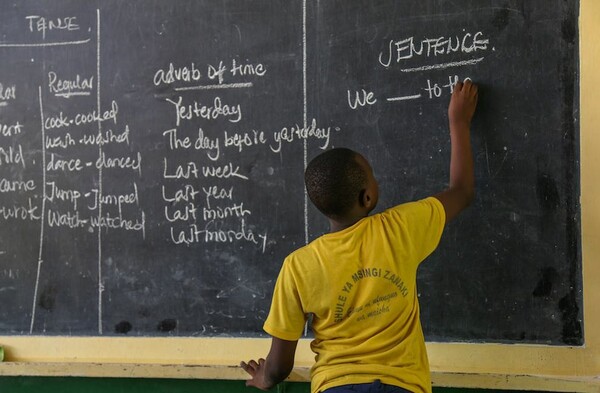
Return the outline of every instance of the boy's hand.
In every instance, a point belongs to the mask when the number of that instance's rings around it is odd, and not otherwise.
[[[242,361],[240,364],[241,368],[245,370],[252,378],[246,381],[246,386],[250,386],[255,387],[264,391],[268,390],[274,385],[266,380],[265,373],[265,359],[260,358],[257,363],[255,360],[251,360],[247,363]]]
[[[455,127],[469,127],[476,108],[478,96],[478,87],[469,80],[464,81],[466,82],[459,82],[455,85],[448,109],[449,122],[451,129]]]
[[[251,386],[265,391],[270,389],[286,378],[293,369],[295,352],[298,341],[290,341],[279,339],[273,336],[271,344],[271,348],[266,359],[251,360],[247,363],[243,362],[240,363],[241,368],[251,375],[251,379],[246,381],[246,386]]]

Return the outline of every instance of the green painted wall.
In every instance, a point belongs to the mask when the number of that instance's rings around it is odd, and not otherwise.
[[[97,378],[62,377],[0,377],[0,393],[7,393],[259,393],[257,389],[245,387],[244,381],[196,380],[158,379]],[[310,387],[308,383],[282,383],[271,391],[279,393],[310,393]],[[504,392],[499,390],[463,389],[436,388],[433,393],[483,393]],[[515,393],[519,391],[510,391]]]

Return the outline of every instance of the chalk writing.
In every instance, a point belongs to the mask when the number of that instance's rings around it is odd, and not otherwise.
[[[262,131],[252,130],[251,132],[235,133],[229,134],[226,130],[224,133],[224,146],[227,147],[233,146],[238,148],[238,152],[242,152],[243,148],[252,146],[257,145],[263,145],[267,143],[266,134]]]
[[[459,81],[459,77],[456,75],[448,77],[448,82],[444,84],[440,84],[435,82],[432,82],[429,78],[427,81],[427,87],[424,89],[427,93],[429,98],[437,98],[441,97],[443,92],[446,91],[448,95],[452,94],[454,87]]]
[[[289,127],[283,127],[279,132],[274,132],[273,137],[274,142],[270,146],[271,150],[276,153],[280,153],[283,142],[291,143],[298,140],[305,140],[313,138],[315,139],[322,140],[322,144],[319,147],[324,150],[329,146],[332,127],[318,127],[317,124],[316,119],[312,119],[312,122],[306,127],[296,125]],[[340,129],[336,127],[334,130],[339,131]]]
[[[0,218],[5,220],[12,219],[25,220],[36,221],[40,219],[38,210],[38,206],[34,205],[31,198],[27,198],[27,206],[17,204],[11,205],[0,205]]]
[[[36,190],[36,185],[35,181],[31,179],[27,180],[14,179],[0,178],[0,193],[19,192],[27,192]]]
[[[206,105],[194,100],[192,104],[183,104],[183,97],[179,96],[177,100],[166,99],[169,103],[173,104],[176,114],[176,126],[180,125],[182,120],[190,120],[196,118],[201,118],[207,120],[215,120],[222,117],[233,123],[239,122],[242,118],[241,104],[235,104],[231,105],[223,103],[220,97],[215,97],[212,104]]]
[[[265,66],[261,63],[255,64],[250,63],[242,64],[238,64],[235,59],[233,59],[231,69],[230,71],[233,76],[241,75],[242,76],[251,75],[264,76],[267,71]]]
[[[54,202],[55,200],[68,201],[73,204],[73,209],[77,211],[77,204],[80,197],[81,199],[81,194],[78,190],[74,189],[63,189],[58,186],[55,181],[51,181],[46,183],[46,199],[51,202]]]
[[[10,124],[4,124],[0,123],[0,136],[7,137],[9,137],[17,135],[22,133],[23,129],[23,125],[21,124],[17,121],[17,122]]]
[[[348,104],[351,109],[357,109],[357,107],[363,107],[369,105],[373,105],[378,101],[374,96],[374,92],[368,92],[362,88],[361,92],[355,91],[353,95],[350,90],[347,91],[348,95]]]
[[[82,219],[79,212],[68,211],[64,213],[62,213],[53,209],[48,209],[47,216],[47,222],[49,227],[67,227],[72,229],[77,228],[86,228],[89,221],[88,219]]]
[[[239,227],[230,229],[223,228],[215,221],[208,222],[202,230],[195,224],[190,225],[187,230],[176,231],[171,227],[171,238],[174,244],[183,244],[188,245],[202,241],[208,243],[231,243],[242,240],[253,244],[259,247],[263,253],[266,249],[267,237],[266,233],[260,234],[247,227],[245,220],[241,219]]]
[[[228,188],[230,189],[220,188],[216,186],[212,186],[207,188],[203,187],[201,188],[205,195],[206,207],[210,209],[211,207],[211,199],[218,200],[223,199],[232,200],[233,194],[233,187]]]
[[[196,215],[197,207],[192,203],[188,203],[181,207],[165,205],[164,211],[164,215],[168,222],[196,220]]]
[[[218,206],[214,208],[206,207],[203,208],[203,219],[206,221],[218,219],[222,219],[230,217],[243,217],[252,213],[249,209],[244,209],[243,202],[242,203],[236,204],[229,206],[222,207]]]
[[[96,216],[90,216],[90,223],[92,228],[121,229],[127,231],[132,231],[141,232],[143,240],[146,236],[146,217],[144,212],[142,210],[140,218],[132,219],[126,219],[120,216],[111,216],[110,212],[100,217]]]
[[[183,201],[187,202],[194,201],[196,197],[200,192],[195,189],[193,185],[186,184],[183,188],[178,189],[173,193],[168,194],[164,185],[161,186],[162,192],[162,199],[166,202],[175,203]]]
[[[212,139],[204,135],[204,132],[201,127],[198,131],[198,136],[194,144],[194,148],[197,150],[207,150],[207,154],[208,158],[214,161],[218,160],[220,156],[220,145],[218,137]]]
[[[51,70],[48,74],[48,88],[51,93],[58,97],[70,98],[71,96],[82,95],[89,95],[94,85],[94,77],[82,78],[78,73],[73,80],[65,80],[59,79],[56,73]]]
[[[189,162],[183,165],[177,165],[174,170],[170,172],[169,169],[167,158],[164,158],[163,175],[164,179],[179,179],[183,178],[186,179],[203,177],[208,178],[230,178],[234,177],[246,180],[248,180],[248,177],[240,172],[240,166],[230,162],[221,166],[205,165],[200,167],[194,162]]]
[[[50,130],[59,128],[82,125],[112,120],[115,124],[117,123],[118,105],[116,101],[112,101],[111,109],[100,113],[96,110],[94,110],[84,113],[78,113],[72,118],[64,114],[62,111],[57,115],[47,117],[44,123],[45,130]]]
[[[200,71],[193,62],[189,66],[177,67],[172,63],[169,63],[168,70],[160,69],[156,71],[154,75],[153,82],[155,86],[159,86],[163,84],[171,84],[175,82],[182,81],[189,82],[196,81],[200,81],[202,76]]]
[[[23,153],[23,149],[21,144],[17,144],[15,147],[11,146],[7,148],[0,147],[0,167],[7,164],[20,164],[24,169],[26,166]]]
[[[420,40],[411,37],[389,41],[386,53],[382,52],[379,55],[379,63],[386,68],[391,66],[394,63],[399,63],[405,60],[417,57],[435,57],[447,55],[454,53],[461,53],[466,54],[488,50],[489,44],[489,39],[484,36],[482,32],[471,33],[466,32],[462,34],[448,37],[425,38]]]
[[[105,152],[101,152],[100,156],[95,162],[95,167],[98,169],[107,168],[111,168],[130,169],[138,172],[141,177],[142,172],[141,167],[142,160],[142,156],[140,152],[135,153],[135,159],[130,156],[122,157],[109,157]]]
[[[56,136],[52,137],[50,136],[46,136],[45,141],[45,148],[48,149],[60,148],[64,149],[70,146],[76,145],[76,141],[72,138],[70,133],[67,133],[61,136]]]
[[[0,84],[0,102],[7,102],[7,101],[16,99],[16,86],[14,85],[6,86],[1,83]]]
[[[25,17],[28,22],[30,32],[41,32],[43,38],[46,39],[46,32],[56,30],[76,31],[80,29],[79,25],[77,23],[77,18],[74,16],[63,17],[57,18],[47,18],[42,16],[34,15],[30,15]]]
[[[46,166],[46,171],[79,171],[83,170],[85,166],[80,158],[63,159],[51,152],[50,159]]]
[[[108,130],[102,133],[92,134],[88,135],[84,135],[78,142],[83,145],[92,145],[103,146],[107,144],[114,143],[119,144],[124,143],[129,146],[129,136],[130,132],[128,124],[126,125],[124,130],[120,133],[116,133],[111,129]]]
[[[85,194],[86,198],[91,196],[92,200],[92,204],[87,206],[89,210],[95,210],[99,209],[100,205],[114,205],[118,207],[119,216],[122,216],[122,205],[133,204],[139,205],[139,197],[137,184],[133,181],[133,189],[131,193],[121,194],[116,195],[114,194],[102,194],[99,189],[93,188],[90,192]]]

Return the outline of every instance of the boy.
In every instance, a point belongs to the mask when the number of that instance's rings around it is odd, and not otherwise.
[[[297,342],[302,334],[307,314],[313,314],[313,330],[315,338],[310,347],[318,355],[311,371],[311,393],[374,392],[431,392],[431,383],[424,339],[420,323],[416,284],[417,267],[437,246],[445,225],[472,202],[474,195],[474,178],[469,126],[477,104],[477,87],[468,80],[455,86],[448,109],[451,144],[450,176],[449,185],[445,191],[420,201],[398,205],[379,214],[368,216],[378,202],[378,186],[368,162],[360,155],[348,149],[334,149],[324,152],[311,161],[305,172],[306,188],[311,201],[329,220],[330,232],[290,254],[284,262],[275,287],[271,309],[263,329],[272,336],[271,348],[266,359],[241,363],[241,367],[252,376],[246,384],[266,391],[286,378],[292,370]]]

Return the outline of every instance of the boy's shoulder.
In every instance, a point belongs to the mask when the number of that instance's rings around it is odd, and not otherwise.
[[[442,204],[437,198],[431,196],[419,200],[402,203],[395,206],[391,207],[380,213],[380,217],[384,218],[390,216],[397,218],[408,217],[416,215],[421,215],[438,214],[444,211],[444,208]]]
[[[327,234],[325,234],[318,237],[311,241],[307,244],[299,247],[293,251],[286,257],[286,261],[289,260],[294,260],[301,259],[314,256],[317,254],[319,248],[322,247],[323,240],[324,240]]]

